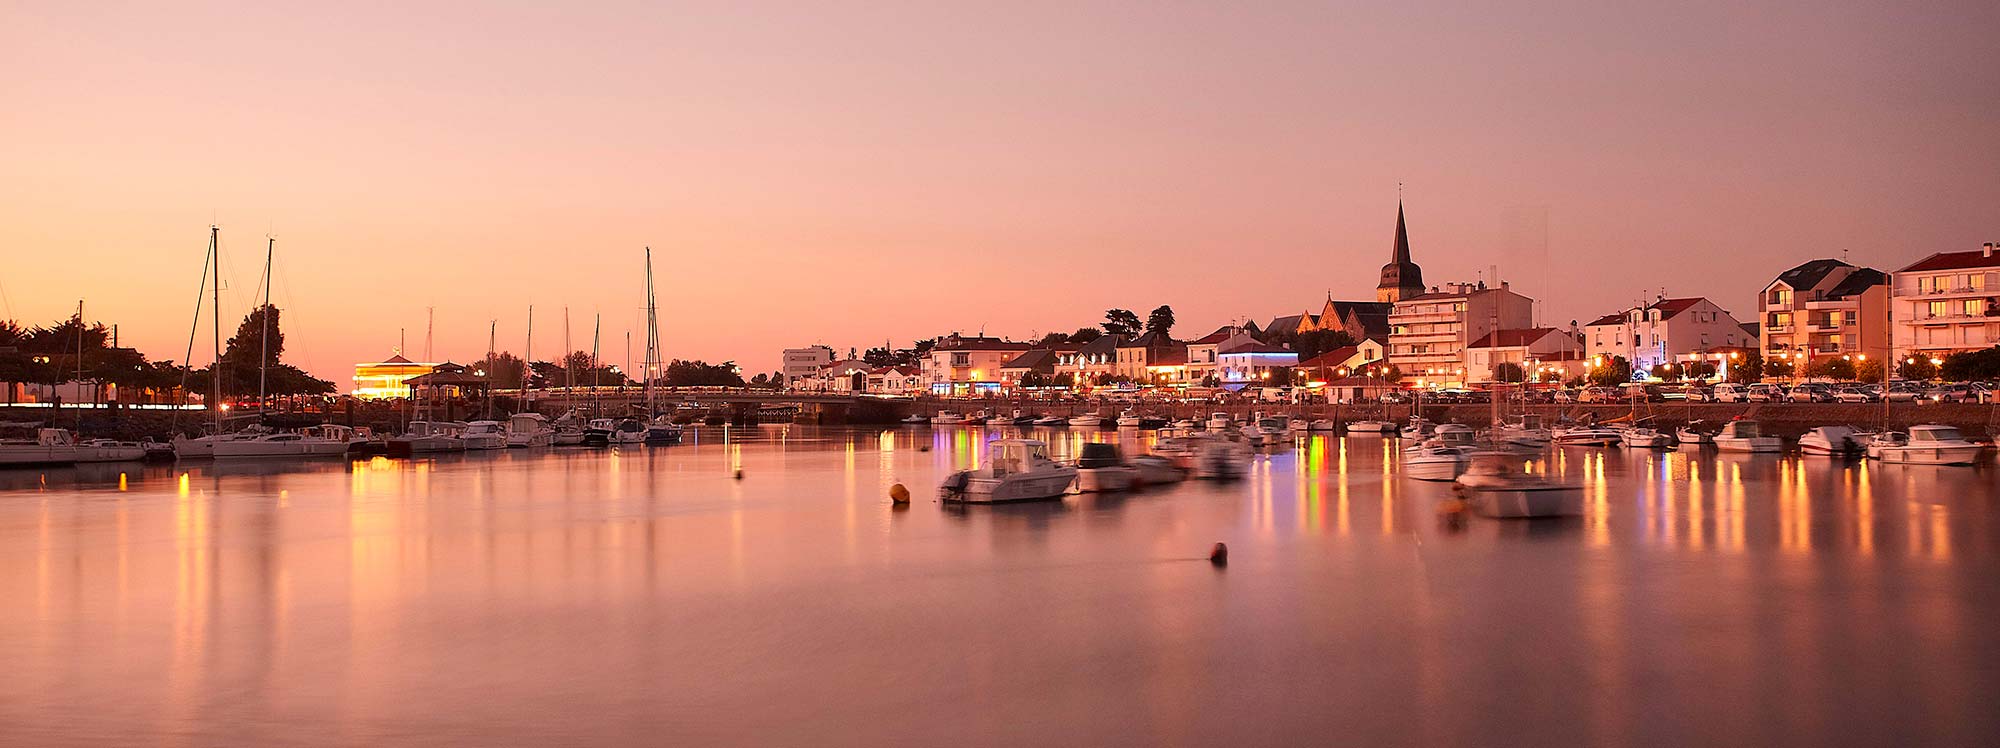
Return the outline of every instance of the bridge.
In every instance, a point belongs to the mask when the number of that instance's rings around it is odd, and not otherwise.
[[[688,405],[707,411],[727,410],[730,421],[741,423],[756,423],[760,411],[787,410],[811,422],[834,424],[845,423],[855,416],[862,416],[864,420],[887,420],[907,400],[828,393],[796,392],[720,387],[676,387],[654,389],[652,402],[662,412]],[[527,393],[525,403],[534,410],[552,415],[575,409],[609,412],[626,412],[646,405],[646,391],[637,387],[578,387],[533,390]],[[523,402],[521,390],[495,390],[495,396]]]

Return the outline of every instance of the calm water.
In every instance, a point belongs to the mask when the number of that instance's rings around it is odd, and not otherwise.
[[[2000,739],[2000,490],[1994,469],[1883,466],[1791,457],[1572,450],[1555,454],[1549,468],[1587,482],[1588,517],[1561,523],[1439,522],[1433,505],[1449,488],[1395,477],[1392,441],[1314,437],[1258,460],[1251,480],[1035,505],[947,508],[929,499],[942,472],[977,460],[986,430],[761,428],[732,436],[705,429],[696,445],[628,451],[509,452],[438,459],[0,472],[0,745],[713,745],[1040,745],[1993,744]],[[885,498],[899,480],[919,497],[905,510]],[[1225,570],[1203,559],[1217,540],[1232,550]],[[1052,431],[1059,452],[1092,437]]]

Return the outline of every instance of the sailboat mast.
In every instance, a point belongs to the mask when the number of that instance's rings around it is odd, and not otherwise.
[[[77,316],[78,331],[77,336],[77,383],[80,389],[83,383],[84,377],[83,357],[84,353],[84,302],[81,298],[78,303]],[[78,426],[81,430],[83,415],[82,404],[79,397],[78,408]]]
[[[209,406],[214,424],[219,432],[222,421],[222,398],[220,385],[222,368],[219,320],[219,227],[211,225],[211,245],[214,249],[215,261],[211,263],[212,279],[212,326],[215,358],[211,368],[211,402]]]
[[[178,418],[187,403],[187,381],[191,373],[192,354],[197,338],[200,313],[200,302],[207,291],[207,282],[209,274],[209,264],[214,261],[214,240],[212,235],[205,257],[204,266],[200,274],[200,279],[191,324],[190,335],[183,360],[183,369],[179,387],[179,402],[170,419],[170,426],[178,436]]]
[[[267,259],[264,280],[264,296],[263,305],[259,311],[261,322],[260,345],[259,392],[258,406],[260,415],[265,407],[267,373],[269,357],[269,343],[268,338],[270,319],[270,307],[272,262],[275,241],[274,237],[267,236]]]
[[[526,340],[523,359],[524,368],[521,391],[521,406],[526,409],[533,381],[532,352],[533,323],[534,319],[532,303],[528,308],[528,316]]]
[[[485,412],[487,420],[491,420],[493,400],[492,380],[496,372],[493,369],[495,362],[495,352],[497,337],[497,320],[489,320],[489,348],[486,360],[485,372],[487,383],[487,392]]]
[[[593,344],[591,356],[591,382],[593,401],[593,415],[596,411],[601,410],[600,405],[598,388],[601,383],[599,379],[601,346],[601,312],[594,317],[593,330]]]
[[[561,363],[565,374],[565,407],[574,408],[573,400],[574,372],[569,360],[572,345],[570,337],[570,321],[566,305],[563,310],[564,328],[564,338]]]
[[[647,336],[646,360],[644,366],[646,378],[645,387],[645,397],[648,417],[654,415],[656,410],[654,398],[654,383],[655,371],[660,362],[653,275],[650,258],[650,246],[645,248],[645,267]]]

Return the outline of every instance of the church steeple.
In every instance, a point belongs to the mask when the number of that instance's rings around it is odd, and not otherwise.
[[[1399,198],[1395,235],[1391,262],[1383,266],[1377,290],[1377,302],[1391,302],[1421,294],[1424,288],[1420,267],[1411,260],[1403,205]]]

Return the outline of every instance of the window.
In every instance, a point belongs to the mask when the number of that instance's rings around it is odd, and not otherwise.
[[[1962,313],[1967,316],[1981,316],[1983,313],[1983,302],[1979,300],[1964,300],[1962,303]]]
[[[1845,324],[1850,325],[1854,325],[1858,324],[1858,311],[1848,311],[1844,313]]]
[[[1941,317],[1948,314],[1947,308],[1949,303],[1942,301],[1932,301],[1927,304],[1928,317]]]
[[[1968,277],[1968,288],[1973,291],[1983,291],[1986,287],[1986,274],[1985,273],[1974,274]]]
[[[1925,294],[1933,293],[1937,290],[1936,277],[1925,276],[1918,279],[1918,289],[1920,293]]]
[[[1772,305],[1782,307],[1789,307],[1792,303],[1792,291],[1788,289],[1774,289],[1770,295]]]

